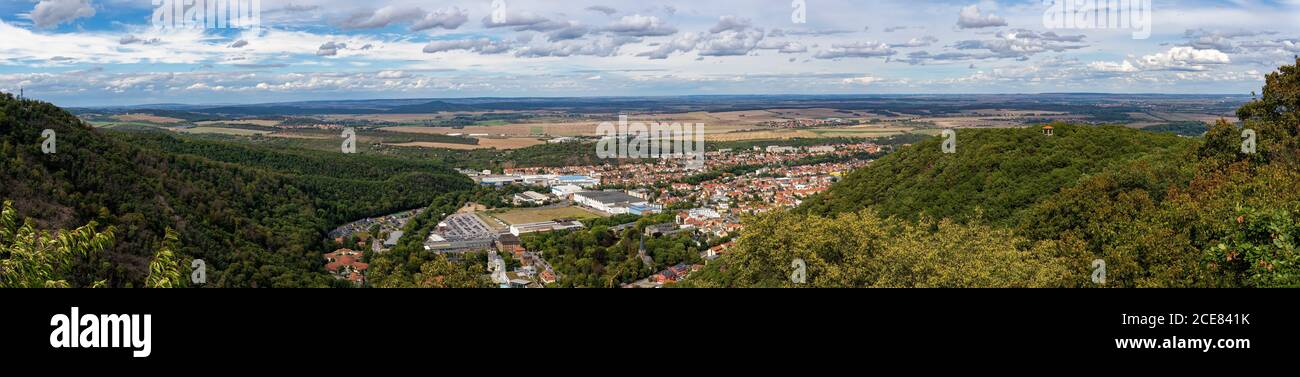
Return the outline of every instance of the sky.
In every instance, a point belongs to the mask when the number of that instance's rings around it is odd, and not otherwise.
[[[1100,1],[1096,13],[1067,13],[1080,8],[1067,1],[765,0],[259,0],[256,25],[174,25],[175,1],[193,1],[199,19],[219,16],[202,5],[255,0],[0,0],[0,91],[18,92],[69,107],[166,103],[211,104],[390,98],[641,96],[736,94],[803,94],[1030,93],[1069,92],[1247,94],[1262,87],[1262,76],[1300,55],[1300,0],[1151,1],[1149,14]],[[1109,14],[1130,22],[1116,24]]]

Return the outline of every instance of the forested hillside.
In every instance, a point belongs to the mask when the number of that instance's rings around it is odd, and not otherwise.
[[[688,281],[685,286],[944,287],[1300,287],[1300,143],[1300,58],[1294,66],[1286,66],[1267,76],[1262,95],[1240,109],[1241,126],[1219,121],[1203,138],[1185,139],[1107,127],[1057,126],[1055,137],[1044,136],[1037,130],[960,130],[956,154],[942,154],[938,138],[909,147],[849,176],[830,191],[796,210],[751,218],[731,253]],[[795,258],[806,261],[806,284],[794,284]],[[1257,152],[1243,151],[1245,129],[1257,133]],[[1106,284],[1092,281],[1097,259],[1105,262]]]
[[[1022,210],[1062,188],[1073,184],[1083,177],[1131,160],[1186,149],[1195,142],[1174,135],[1150,133],[1117,126],[1096,127],[1054,124],[1054,136],[1048,137],[1037,127],[1017,129],[958,130],[956,154],[942,154],[942,138],[931,138],[873,162],[872,167],[853,172],[827,192],[808,201],[800,210],[804,213],[827,215],[854,212],[870,207],[887,217],[895,216],[915,220],[919,217],[965,219],[980,213],[987,222],[1004,222]]]
[[[115,242],[106,253],[79,255],[70,286],[89,286],[103,279],[109,286],[142,286],[146,279],[149,261],[163,245],[166,228],[175,228],[179,244],[174,251],[184,258],[204,258],[210,286],[249,287],[330,286],[334,281],[321,272],[324,233],[334,226],[357,218],[425,206],[441,193],[469,188],[473,183],[443,166],[411,160],[297,150],[272,150],[254,146],[182,139],[163,134],[102,132],[91,128],[54,105],[0,95],[0,198],[11,199],[17,211],[40,229],[73,229],[92,221],[115,228]],[[42,154],[43,129],[55,130],[57,153]]]

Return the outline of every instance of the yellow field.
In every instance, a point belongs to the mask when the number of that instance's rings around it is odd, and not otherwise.
[[[393,146],[406,147],[441,148],[461,150],[490,149],[497,149],[501,150],[518,149],[536,145],[544,144],[543,141],[533,138],[484,138],[479,140],[477,145],[449,143],[427,142],[418,142],[400,143],[388,144]]]
[[[270,131],[263,131],[229,128],[213,127],[194,127],[196,128],[180,129],[176,130],[180,132],[198,134],[214,134],[229,135],[242,136],[263,135],[271,133]]]
[[[113,118],[124,122],[142,122],[166,124],[185,122],[182,119],[158,116],[146,114],[126,114],[114,116]]]

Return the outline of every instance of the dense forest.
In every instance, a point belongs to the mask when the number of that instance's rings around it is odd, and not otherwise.
[[[1300,99],[1300,61],[1268,75],[1262,94],[1239,110],[1240,126],[1219,121],[1200,139],[1106,127],[1056,125],[1055,136],[1046,136],[1036,129],[1006,130],[959,130],[956,154],[942,154],[940,137],[915,144],[851,174],[833,188],[798,209],[750,218],[732,253],[690,279],[683,286],[706,287],[797,286],[844,287],[1300,287]],[[795,258],[805,260],[806,284],[794,284]],[[1103,286],[1091,277],[1104,262],[1107,280]],[[1256,151],[1250,151],[1247,129],[1256,133]]]
[[[561,287],[611,288],[647,277],[660,270],[682,263],[695,264],[703,262],[699,254],[704,245],[698,242],[687,233],[659,236],[644,236],[644,230],[647,226],[673,222],[673,214],[661,214],[645,217],[622,215],[583,221],[586,228],[573,231],[529,234],[522,237],[526,248],[542,254],[557,272],[560,280],[554,285]],[[642,241],[652,264],[647,264],[638,256]],[[634,224],[625,228],[613,230],[624,224]]]
[[[95,130],[61,109],[47,103],[0,94],[0,198],[12,201],[15,209],[35,230],[72,229],[93,223],[114,229],[114,242],[102,253],[79,253],[71,263],[67,286],[137,287],[146,285],[151,261],[166,245],[168,228],[175,230],[174,259],[204,259],[209,287],[264,287],[331,286],[336,282],[323,273],[324,234],[333,227],[350,220],[424,206],[442,193],[472,188],[472,182],[441,165],[408,159],[300,150],[273,149],[259,146],[179,138],[159,133],[124,133]],[[43,131],[54,130],[55,153],[42,154]]]

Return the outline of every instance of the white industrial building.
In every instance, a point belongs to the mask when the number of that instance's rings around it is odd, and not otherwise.
[[[646,200],[632,196],[620,191],[590,191],[577,193],[573,195],[574,202],[610,214],[625,214],[629,213],[629,207],[636,206],[644,206],[648,204]]]

